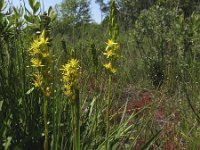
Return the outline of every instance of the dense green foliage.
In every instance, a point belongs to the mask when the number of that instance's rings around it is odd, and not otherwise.
[[[15,7],[9,2],[0,0],[0,150],[32,150],[49,149],[53,150],[90,149],[167,149],[199,149],[200,131],[200,98],[199,94],[200,78],[200,0],[113,0],[109,1],[101,0],[95,0],[100,7],[102,15],[102,21],[99,25],[91,19],[90,0],[64,0],[54,8],[50,7],[47,12],[44,12],[38,0],[29,0],[27,4],[22,1],[20,7]]]

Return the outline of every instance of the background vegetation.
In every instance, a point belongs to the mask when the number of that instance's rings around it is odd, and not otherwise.
[[[64,0],[53,8],[49,8],[47,12],[43,11],[39,0],[29,0],[27,5],[22,1],[20,7],[15,7],[9,2],[0,0],[0,133],[0,150],[31,150],[50,149],[54,150],[89,149],[164,149],[168,150],[177,149],[200,149],[200,97],[199,93],[200,81],[200,0],[117,0],[113,1],[95,0],[101,9],[102,21],[99,25],[91,19],[90,0]],[[64,64],[69,63],[73,59],[79,60],[77,70],[81,71],[69,80],[73,83],[72,90],[72,97],[63,93],[63,82],[65,74],[62,69]],[[103,54],[108,45],[108,39],[119,45],[120,56],[115,63],[112,58],[111,60],[117,71],[113,75],[104,67],[108,59]],[[34,41],[42,41],[42,34],[46,46],[38,49],[46,51],[49,57],[30,54],[30,50],[33,46]],[[37,73],[43,74],[44,87],[37,88],[34,83],[38,79]],[[37,63],[33,66],[33,57],[41,59],[42,65]],[[116,3],[116,9],[112,4]],[[41,68],[44,62],[45,67]]]

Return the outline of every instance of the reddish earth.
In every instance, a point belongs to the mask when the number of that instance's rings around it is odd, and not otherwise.
[[[138,112],[139,111],[148,105],[152,102],[151,93],[147,91],[142,91],[139,95],[139,99],[137,100],[132,100],[128,102],[127,107],[127,111],[128,113],[132,113],[134,111]]]
[[[141,91],[138,95],[138,98],[134,97],[131,98],[131,100],[128,100],[126,109],[126,113],[129,115],[135,112],[136,113],[141,111],[146,107],[151,104],[152,100],[152,98],[151,93],[145,90]],[[118,110],[116,105],[115,107],[114,107],[112,111],[113,112],[112,114],[116,113],[117,112],[119,113],[117,114],[122,114],[124,112],[126,100],[123,100],[128,98],[123,96],[122,96],[121,99],[120,106],[121,106]]]
[[[130,99],[127,103],[127,112],[126,110],[127,117],[131,115],[133,113],[138,113],[139,117],[149,116],[149,112],[150,113],[152,114],[153,128],[152,130],[156,129],[157,130],[163,129],[159,136],[159,141],[163,141],[160,143],[165,143],[163,147],[163,149],[168,150],[182,150],[183,144],[182,146],[181,137],[177,134],[175,125],[176,125],[179,119],[179,114],[176,109],[165,109],[165,104],[169,101],[165,98],[160,98],[160,100],[156,100],[159,102],[154,102],[157,101],[153,99],[153,94],[149,91],[145,90],[141,90],[141,91],[137,93],[140,93],[128,99]],[[123,112],[124,112],[125,105],[127,98],[128,100],[127,95],[123,96],[122,95],[121,104],[121,108],[116,110],[116,106],[112,111],[112,115],[113,114],[117,112],[118,116],[114,119],[117,119],[117,123],[121,119],[120,117]],[[143,140],[142,137],[141,138],[137,140],[133,150],[138,150],[142,148],[142,147],[147,141]],[[157,108],[151,109],[146,109],[151,107],[153,105]],[[151,149],[155,149],[157,148],[153,148]]]

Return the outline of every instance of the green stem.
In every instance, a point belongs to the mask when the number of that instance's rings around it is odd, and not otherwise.
[[[76,148],[76,132],[75,123],[76,125],[75,120],[75,107],[77,107],[73,104],[71,107],[71,109],[72,113],[71,111],[72,117],[71,127],[72,135],[72,144],[73,142],[72,146],[73,148],[71,149],[75,150]]]
[[[110,125],[109,116],[110,106],[110,102],[111,88],[111,80],[112,76],[110,75],[109,74],[108,88],[107,104],[106,117],[107,126],[106,131],[106,139],[107,137],[106,145],[106,149],[108,150],[109,148],[109,138],[108,140],[110,129]]]
[[[45,96],[44,101],[44,129],[45,127],[44,132],[45,136],[44,145],[44,150],[48,150],[48,130],[47,117],[47,99]]]
[[[98,106],[97,93],[97,66],[95,66],[95,94],[96,98],[95,109],[95,140],[96,138],[97,123],[98,121],[97,122],[98,114]],[[94,141],[96,142],[96,140]],[[97,143],[95,143],[95,144],[96,144]]]
[[[75,139],[76,143],[75,144],[76,150],[80,150],[80,105],[79,94],[79,90],[75,90],[75,114],[76,118],[75,123],[76,128],[75,129],[76,137],[75,135],[76,141]]]

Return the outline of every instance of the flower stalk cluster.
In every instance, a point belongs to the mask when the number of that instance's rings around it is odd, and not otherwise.
[[[115,66],[114,68],[114,64],[116,60],[120,57],[119,50],[119,44],[115,42],[111,39],[112,40],[108,40],[108,42],[106,44],[107,46],[103,54],[104,55],[105,55],[108,61],[108,62],[104,64],[105,69],[108,70],[109,73],[114,74],[118,71],[117,70]]]
[[[71,99],[75,99],[75,90],[78,89],[78,84],[81,73],[80,72],[80,68],[79,61],[76,59],[73,58],[69,60],[67,64],[63,65],[61,69],[59,70],[62,70],[62,80],[64,84],[63,87],[63,91],[66,96]]]
[[[104,55],[105,55],[107,59],[107,63],[106,63],[103,65],[105,68],[110,74],[111,75],[116,73],[117,71],[116,66],[115,68],[116,63],[116,59],[117,61],[120,57],[119,49],[119,45],[116,41],[118,33],[117,15],[117,11],[116,4],[115,0],[112,0],[110,6],[110,11],[109,22],[110,28],[109,35],[110,33],[110,38],[106,43],[106,48],[103,54]]]
[[[51,78],[51,71],[50,69],[51,59],[49,51],[49,48],[48,43],[49,45],[48,39],[49,41],[48,37],[45,37],[45,31],[43,31],[40,36],[35,39],[31,45],[31,47],[28,51],[29,54],[31,58],[30,63],[31,61],[31,66],[34,70],[33,77],[33,84],[35,88],[41,89],[44,95],[48,97],[50,96],[51,92],[50,88]]]
[[[104,55],[106,56],[107,62],[103,65],[109,74],[108,77],[108,92],[106,104],[107,104],[106,113],[106,139],[107,137],[106,144],[106,150],[110,149],[109,139],[110,129],[110,120],[109,116],[111,100],[111,85],[112,77],[117,71],[117,60],[121,57],[119,51],[119,45],[116,41],[118,33],[117,16],[117,11],[116,4],[115,0],[112,0],[110,6],[110,14],[109,18],[110,24],[110,30],[109,35],[110,33],[110,38],[106,43],[106,48],[102,55]]]

